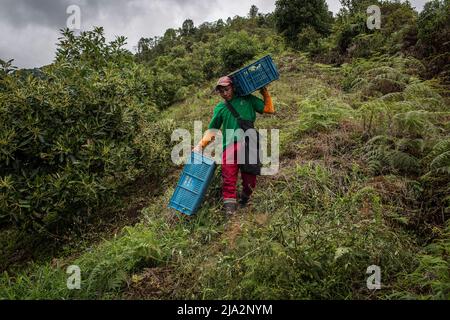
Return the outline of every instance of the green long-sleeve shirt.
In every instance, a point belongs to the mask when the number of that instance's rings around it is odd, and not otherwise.
[[[231,143],[242,139],[242,135],[231,135],[227,134],[227,129],[231,129],[235,130],[240,129],[239,125],[236,119],[228,109],[224,101],[222,101],[216,105],[213,116],[210,122],[208,129],[217,129],[222,131],[223,139],[223,151]],[[243,120],[256,121],[256,112],[262,114],[264,110],[264,100],[252,95],[246,95],[248,96],[235,97],[229,101],[240,115]]]

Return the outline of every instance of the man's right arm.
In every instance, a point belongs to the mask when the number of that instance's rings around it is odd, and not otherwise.
[[[200,151],[206,147],[209,143],[215,139],[216,134],[217,130],[219,130],[222,125],[222,121],[221,114],[219,108],[219,106],[216,106],[213,116],[209,124],[208,129],[205,133],[203,137],[199,142],[194,148],[194,151]]]
[[[203,149],[211,142],[215,139],[215,130],[212,130],[208,129],[205,133],[203,137],[194,149],[194,151],[200,151]]]

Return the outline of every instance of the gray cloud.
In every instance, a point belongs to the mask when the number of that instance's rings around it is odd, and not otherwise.
[[[64,24],[65,19],[65,9],[67,6],[64,1],[40,0],[36,1],[16,0],[2,0],[2,9],[0,12],[0,17],[2,24],[6,23],[16,28],[21,29],[25,28],[30,25],[50,26],[52,27]]]
[[[251,5],[255,4],[262,12],[272,12],[275,7],[275,0],[193,0],[189,1],[181,0],[1,0],[0,23],[0,59],[15,59],[14,64],[19,67],[38,67],[52,62],[60,29],[65,27],[66,21],[69,16],[66,12],[67,7],[74,4],[79,6],[81,10],[81,30],[90,30],[94,26],[103,26],[108,39],[112,41],[118,34],[128,37],[127,46],[131,51],[141,37],[148,37],[163,34],[167,28],[179,28],[184,20],[190,18],[198,25],[206,21],[213,21],[237,15],[243,16],[247,14]],[[337,12],[340,6],[338,0],[327,0],[331,11]],[[412,0],[412,4],[420,10],[423,6],[424,0]]]

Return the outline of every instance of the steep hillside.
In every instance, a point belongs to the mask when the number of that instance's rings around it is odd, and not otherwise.
[[[80,298],[173,299],[182,298],[205,299],[311,299],[449,298],[449,226],[445,227],[445,213],[435,212],[436,204],[448,202],[448,169],[442,159],[448,150],[441,143],[448,143],[449,127],[448,98],[437,83],[422,81],[415,77],[412,60],[400,58],[365,61],[337,67],[312,63],[304,54],[287,51],[275,57],[282,78],[269,87],[277,111],[274,116],[260,116],[257,121],[258,128],[280,129],[281,166],[277,175],[259,178],[252,205],[231,218],[223,216],[220,198],[220,170],[216,175],[205,202],[198,214],[191,218],[178,215],[166,207],[182,167],[172,167],[170,174],[157,181],[140,181],[135,186],[139,191],[130,192],[122,211],[133,213],[125,228],[116,223],[103,234],[104,240],[95,237],[82,244],[67,246],[67,252],[59,251],[57,256],[23,266],[16,272],[4,272],[0,279],[0,298]],[[185,101],[177,103],[162,113],[162,118],[175,126],[192,130],[194,120],[202,120],[205,128],[219,97],[211,95],[212,83],[190,91]],[[65,268],[71,264],[81,266],[82,285],[80,290],[67,290]],[[380,266],[382,290],[367,290],[367,268],[372,265]],[[382,92],[394,82],[402,87],[392,92]],[[425,141],[439,141],[430,151]],[[365,79],[384,79],[380,84]],[[416,144],[423,144],[422,153],[416,148]]]
[[[342,1],[343,9],[332,17],[324,0],[279,0],[273,13],[261,14],[253,5],[248,15],[196,25],[188,18],[179,29],[168,29],[162,37],[140,38],[135,55],[124,48],[124,36],[107,43],[101,26],[78,34],[62,29],[53,64],[37,69],[21,70],[14,67],[12,59],[0,60],[0,251],[0,299],[398,299],[450,299],[449,253],[450,249],[450,135],[449,88],[450,0],[429,0],[419,14],[408,2],[374,1]],[[280,130],[280,172],[260,178],[251,205],[229,218],[222,211],[220,166],[200,211],[190,218],[167,207],[183,167],[171,163],[172,133],[178,127],[194,132],[194,121],[201,121],[205,130],[220,97],[211,92],[218,78],[270,53],[282,76],[269,86],[277,113],[257,117],[257,128]],[[367,6],[377,4],[383,14],[379,30],[367,24]],[[373,269],[381,272],[381,290],[371,290]],[[82,272],[79,289],[69,289],[76,279],[71,273]]]

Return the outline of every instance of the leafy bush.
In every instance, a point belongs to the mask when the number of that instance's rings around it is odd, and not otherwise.
[[[159,109],[165,109],[176,101],[176,94],[182,84],[182,79],[181,75],[169,73],[171,72],[161,71],[163,72],[158,72],[157,76],[155,76],[152,82],[151,91],[151,95],[152,99]]]
[[[3,61],[1,58],[0,61],[0,79],[1,79],[7,75],[17,69],[17,67],[13,66],[12,63],[13,59],[7,60],[9,61]]]
[[[418,38],[426,56],[434,54],[449,52],[450,22],[450,0],[433,0],[426,3],[422,12],[420,13],[418,21]]]
[[[362,188],[358,178],[336,172],[320,165],[306,164],[292,167],[282,179],[277,179],[255,195],[254,211],[268,216],[266,225],[245,225],[240,236],[235,242],[235,248],[217,253],[214,260],[208,263],[213,265],[205,268],[199,280],[201,288],[200,296],[207,299],[355,299],[367,297],[366,276],[365,272],[368,266],[375,264],[382,266],[383,284],[395,279],[394,275],[400,271],[412,269],[413,251],[406,235],[394,232],[383,224],[383,213],[388,210],[388,206],[384,206],[377,191],[370,187]]]
[[[359,109],[367,142],[363,149],[363,158],[367,163],[370,175],[381,175],[392,173],[399,175],[403,175],[415,180],[420,189],[419,194],[412,197],[421,202],[420,214],[412,214],[409,224],[420,234],[429,238],[435,225],[442,225],[446,219],[443,212],[449,212],[448,194],[450,190],[448,146],[448,110],[446,100],[440,93],[439,85],[434,81],[420,81],[415,76],[423,70],[423,66],[416,59],[392,58],[389,65],[380,66],[373,60],[365,61],[348,75],[355,73],[359,70],[360,76],[351,84],[352,92],[362,92],[369,101],[362,103]],[[374,84],[365,79],[378,79],[390,80],[394,84],[398,84],[398,92],[385,93],[378,86],[374,92],[370,94],[367,89],[375,89]],[[376,95],[377,99],[370,98],[371,95]]]
[[[380,97],[387,94],[403,91],[406,87],[414,82],[423,72],[425,68],[421,62],[415,58],[402,56],[394,57],[384,56],[375,57],[368,60],[364,59],[356,59],[350,64],[343,64],[343,71],[344,76],[343,85],[344,90],[351,92],[360,91],[363,96],[368,97]]]
[[[56,232],[72,223],[80,222],[102,204],[111,199],[110,195],[141,174],[150,172],[159,173],[170,163],[159,160],[168,153],[160,150],[169,147],[167,139],[170,133],[160,128],[158,132],[151,133],[148,128],[157,118],[156,109],[149,104],[148,75],[143,67],[135,65],[127,52],[120,48],[122,41],[106,44],[100,28],[77,37],[66,31],[58,47],[56,62],[43,70],[40,77],[16,72],[3,79],[4,89],[0,93],[0,121],[4,124],[0,130],[0,184],[1,190],[0,215],[26,229],[51,231]],[[153,138],[157,146],[141,142],[145,138]]]
[[[313,27],[309,26],[303,29],[297,36],[298,40],[296,47],[304,51],[308,51],[313,53],[317,51],[318,43],[321,36]]]
[[[356,13],[350,16],[344,16],[337,20],[336,24],[333,27],[333,35],[335,38],[337,48],[341,54],[345,54],[347,50],[351,45],[354,38],[360,34],[364,33],[366,30],[366,16],[361,13]]]
[[[342,1],[343,7],[337,16],[332,27],[332,32],[320,49],[315,51],[315,59],[321,61],[340,64],[353,58],[359,58],[364,57],[369,58],[381,54],[414,53],[417,40],[417,17],[418,15],[409,2],[404,3],[387,1]],[[381,28],[372,30],[367,27],[367,16],[366,9],[371,5],[378,5],[381,10]]]
[[[434,0],[426,3],[423,10],[420,14],[417,25],[418,25],[418,47],[422,54],[426,59],[428,68],[429,76],[440,75],[448,84],[450,81],[450,65],[449,61],[450,43],[450,0]]]
[[[0,299],[87,299],[112,297],[120,291],[125,286],[128,279],[128,274],[145,266],[157,266],[162,264],[173,256],[173,249],[185,245],[178,242],[182,239],[187,237],[187,232],[186,228],[169,228],[159,220],[147,225],[138,224],[134,227],[125,227],[118,236],[104,242],[94,249],[85,253],[69,263],[79,266],[81,271],[81,290],[69,290],[66,285],[68,276],[65,271],[67,264],[57,259],[42,265],[31,264],[36,272],[30,274],[23,272],[14,275],[5,271],[0,277]],[[168,241],[161,241],[157,234],[163,230]]]
[[[301,113],[300,114],[300,131],[309,133],[329,130],[338,126],[339,122],[344,119],[349,119],[353,117],[353,109],[348,105],[336,99],[328,99],[323,102],[315,99],[305,99],[300,104]]]
[[[235,70],[243,66],[249,60],[255,57],[259,50],[259,45],[256,39],[248,34],[247,32],[241,30],[241,32],[230,34],[228,34],[218,41],[218,49],[223,66],[225,72],[230,72]]]
[[[306,0],[278,0],[276,3],[276,8],[274,14],[277,31],[285,37],[288,43],[296,47],[298,36],[306,27],[311,27],[318,33],[322,35],[328,34],[331,28],[332,18],[328,10],[328,6],[324,0],[304,1]]]
[[[372,34],[360,34],[354,37],[352,41],[352,46],[347,49],[347,54],[348,53],[350,57],[369,57],[373,54],[374,48],[380,48],[384,44],[385,38],[381,33],[377,32]]]
[[[418,257],[419,262],[417,268],[412,272],[408,274],[402,274],[400,278],[401,279],[397,285],[396,292],[390,295],[389,298],[402,299],[441,300],[450,300],[450,276],[449,272],[450,266],[450,224],[447,224],[442,236],[431,243],[425,249]]]

